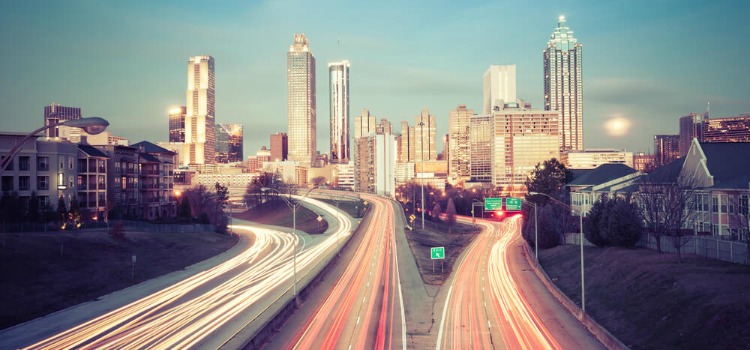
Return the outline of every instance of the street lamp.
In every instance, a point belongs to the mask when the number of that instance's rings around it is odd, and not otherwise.
[[[422,172],[424,172],[424,138],[423,136],[425,123],[421,120],[418,125],[420,126],[420,134],[421,154],[421,158]],[[423,180],[420,181],[421,187],[421,213],[422,229],[425,229],[425,220],[424,197],[424,187]],[[424,174],[421,175],[424,176]]]
[[[547,197],[552,200],[568,208],[572,211],[577,212],[579,217],[580,223],[579,221],[580,235],[579,240],[580,244],[581,270],[581,307],[583,312],[585,313],[585,290],[584,267],[584,262],[583,239],[584,239],[582,222],[583,212],[579,209],[575,209],[571,207],[565,203],[555,198],[544,193],[533,192],[529,192],[528,195],[541,195]]]
[[[0,164],[0,176],[4,173],[6,169],[12,162],[15,155],[19,152],[21,148],[28,139],[35,136],[40,132],[53,127],[63,126],[74,127],[82,129],[87,133],[93,135],[99,134],[105,130],[109,124],[108,120],[98,117],[88,117],[72,120],[68,120],[53,124],[43,126],[33,131],[28,134],[10,150]]]
[[[286,203],[292,211],[293,215],[293,232],[296,236],[296,216],[297,208],[301,205],[301,201],[297,201],[293,205],[290,200],[285,198],[282,196],[281,197]],[[293,297],[296,302],[297,297],[296,276],[296,261],[297,249],[295,246],[293,257]],[[282,194],[282,193],[275,189],[266,187],[262,187],[261,190],[263,192],[272,191],[277,193]],[[301,198],[302,199],[306,198],[310,193],[318,187],[316,186],[307,191]],[[289,194],[290,199],[292,194]]]

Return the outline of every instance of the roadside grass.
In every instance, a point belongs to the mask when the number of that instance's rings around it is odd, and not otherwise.
[[[442,285],[450,274],[456,261],[464,249],[476,236],[480,232],[480,228],[475,228],[469,224],[464,224],[456,223],[448,234],[448,227],[442,221],[438,222],[425,220],[425,229],[421,230],[421,224],[420,220],[415,220],[413,224],[414,230],[406,230],[405,232],[409,245],[418,267],[424,283],[431,285]],[[445,259],[432,261],[430,254],[430,247],[445,247]]]
[[[589,247],[584,250],[585,265],[586,311],[598,322],[624,343],[633,349],[750,349],[750,267],[685,254],[681,264],[673,254],[659,254],[651,250],[639,248],[630,249],[611,247]],[[540,263],[553,281],[570,299],[580,305],[580,247],[568,245],[540,251]]]
[[[250,221],[262,224],[272,225],[291,228],[293,227],[293,216],[292,211],[282,199],[277,201],[269,201],[261,204],[247,211],[233,214],[234,218]],[[311,234],[319,234],[325,232],[328,227],[328,222],[324,219],[320,222],[316,221],[319,215],[303,206],[297,207],[297,214],[296,225],[298,230]]]
[[[0,330],[5,328],[73,306],[130,286],[186,267],[214,256],[229,249],[237,243],[237,237],[209,232],[187,233],[156,233],[134,232],[126,230],[124,240],[113,239],[106,230],[92,230],[33,233],[6,234],[4,246],[0,247]],[[132,264],[132,255],[136,255],[136,264]]]

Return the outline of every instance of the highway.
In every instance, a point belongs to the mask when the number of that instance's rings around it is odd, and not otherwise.
[[[540,349],[563,349],[574,348],[597,349],[604,347],[583,328],[581,324],[559,305],[529,270],[520,245],[525,244],[520,234],[522,221],[519,215],[501,222],[481,220],[477,222],[483,230],[466,249],[454,270],[454,275],[446,296],[436,344],[437,349],[483,348]]]
[[[44,319],[39,319],[3,332],[0,344],[3,348],[59,349],[66,348],[92,349],[111,348],[218,348],[250,323],[272,303],[282,298],[291,298],[294,253],[297,249],[297,280],[306,276],[313,265],[320,261],[322,255],[335,253],[338,239],[345,239],[351,233],[351,221],[336,214],[336,208],[322,202],[307,198],[306,202],[311,203],[325,211],[328,220],[335,220],[332,226],[339,231],[319,236],[299,235],[268,228],[233,225],[231,229],[243,235],[255,235],[254,243],[241,253],[216,266],[197,273],[174,284],[38,341],[31,342],[23,337],[24,327],[37,330],[41,328],[55,329],[54,319],[60,319],[60,315],[54,313],[46,325]],[[71,318],[79,317],[75,307],[60,313],[70,313]]]
[[[315,304],[311,306],[309,312],[289,341],[283,344],[275,343],[268,347],[304,349],[362,349],[407,348],[403,298],[401,290],[394,234],[394,214],[397,210],[392,201],[378,196],[362,194],[362,198],[370,204],[368,220],[362,223],[362,237],[344,271],[331,287],[320,292],[327,293]]]

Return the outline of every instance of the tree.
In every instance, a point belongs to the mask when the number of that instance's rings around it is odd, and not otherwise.
[[[684,229],[695,214],[695,193],[698,186],[695,179],[681,173],[682,164],[677,161],[656,169],[647,176],[641,179],[636,198],[641,207],[644,221],[647,226],[649,234],[656,240],[657,252],[661,253],[661,237],[666,236],[671,238],[674,247],[677,251],[679,261],[682,261],[681,249],[690,239],[693,231]]]
[[[59,223],[62,225],[62,224],[67,223],[68,217],[68,212],[64,198],[61,194],[58,199],[57,210]]]
[[[316,187],[321,186],[326,184],[326,178],[323,176],[319,176],[312,178],[312,184]]]
[[[278,199],[276,191],[262,191],[263,188],[270,188],[279,192],[284,192],[286,188],[285,184],[279,180],[275,174],[266,172],[261,174],[249,183],[244,196],[244,200],[248,208],[252,208],[271,199]]]
[[[594,203],[589,212],[588,217],[584,224],[584,236],[588,241],[597,246],[606,246],[610,244],[606,237],[605,231],[608,225],[603,223],[608,222],[607,217],[608,219],[609,211],[611,206],[610,201],[606,196],[602,195],[600,199]]]
[[[438,222],[441,211],[440,203],[436,202],[432,209],[431,214],[432,217],[436,222],[437,220]]]
[[[217,232],[222,233],[226,233],[228,225],[228,219],[224,214],[224,210],[229,197],[228,194],[228,187],[220,185],[218,182],[215,185],[216,194],[215,192],[215,201],[216,203],[214,213],[214,222],[216,226]]]
[[[446,217],[445,221],[448,227],[448,233],[450,234],[453,226],[455,225],[456,221],[456,209],[452,198],[449,198],[447,204],[445,213]]]
[[[555,247],[560,244],[560,238],[563,233],[563,228],[560,224],[558,214],[555,210],[555,204],[550,204],[537,207],[537,213],[539,216],[537,220],[538,240],[538,247],[541,249],[546,249]],[[530,219],[529,221],[531,228],[531,239],[527,238],[527,241],[533,242],[534,226],[533,228],[534,222]]]
[[[192,211],[189,199],[188,200],[187,196],[183,196],[180,205],[178,213],[178,218],[188,221],[188,220],[192,220],[193,216],[192,215]]]
[[[632,247],[640,240],[642,233],[642,218],[638,206],[630,200],[629,196],[625,198],[616,198],[610,208],[607,217],[610,223],[609,228],[605,235],[607,239],[612,245],[624,247]]]
[[[41,221],[41,215],[38,196],[35,191],[32,191],[28,201],[27,209],[27,213],[26,217],[29,222],[36,224]]]
[[[561,199],[563,193],[564,185],[572,180],[572,172],[566,168],[564,164],[560,163],[555,157],[537,165],[525,183],[525,185],[529,192],[536,192],[546,194],[554,198]],[[550,200],[543,196],[538,196],[533,202],[543,204]]]

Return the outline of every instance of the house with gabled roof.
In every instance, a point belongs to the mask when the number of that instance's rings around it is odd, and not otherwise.
[[[637,179],[644,175],[633,168],[623,164],[610,163],[600,165],[600,166],[576,178],[566,185],[570,193],[570,207],[577,211],[582,212],[587,215],[594,203],[604,194],[611,198],[633,192],[637,189],[634,184]]]

